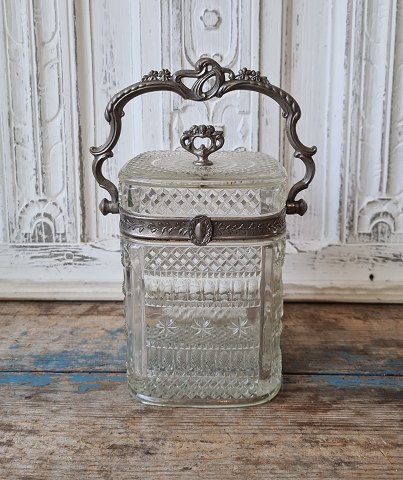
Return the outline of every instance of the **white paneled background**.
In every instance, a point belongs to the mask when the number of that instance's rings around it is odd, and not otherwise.
[[[121,274],[117,216],[102,217],[97,206],[104,194],[93,181],[89,146],[103,143],[109,130],[102,113],[111,95],[139,79],[151,69],[168,68],[172,71],[192,67],[200,56],[207,55],[235,71],[245,66],[260,70],[271,82],[290,92],[300,104],[303,114],[298,126],[302,143],[318,146],[316,178],[304,196],[310,207],[305,217],[288,217],[289,239],[284,274],[286,296],[291,299],[403,301],[403,0],[125,0],[0,0],[0,146],[1,164],[0,191],[0,296],[4,298],[121,299]],[[277,105],[252,93],[239,92],[205,103],[192,103],[166,93],[143,96],[126,109],[122,139],[107,169],[109,177],[116,180],[119,168],[136,153],[151,149],[178,149],[180,132],[194,123],[211,123],[225,128],[227,148],[265,151],[281,159],[294,179],[302,174],[284,137],[282,121]]]

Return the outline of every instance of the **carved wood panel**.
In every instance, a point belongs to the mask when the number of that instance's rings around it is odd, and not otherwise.
[[[350,243],[401,243],[403,239],[403,194],[402,103],[402,39],[403,15],[397,1],[383,2],[374,2],[366,0],[358,0],[353,3],[354,27],[350,32],[350,56],[351,80],[349,87],[351,111],[349,119],[351,130],[346,151],[347,160],[343,176],[348,185],[344,199],[346,220],[344,239]]]
[[[108,128],[102,113],[108,100],[116,92],[139,79],[150,70],[165,67],[172,71],[193,66],[200,55],[207,55],[236,71],[245,66],[261,70],[272,83],[292,92],[303,110],[297,131],[303,143],[318,145],[316,178],[305,196],[310,208],[303,218],[288,218],[289,239],[284,274],[286,293],[294,298],[402,300],[403,279],[403,10],[399,0],[376,2],[369,0],[265,0],[251,2],[246,0],[77,0],[65,2],[61,0],[1,0],[0,30],[0,150],[2,166],[0,184],[0,288],[3,296],[25,296],[51,298],[120,298],[120,270],[117,216],[102,217],[97,206],[104,193],[95,187],[88,148],[104,141]],[[178,148],[180,133],[194,123],[210,123],[225,130],[227,149],[262,150],[280,158],[289,172],[291,184],[301,173],[283,136],[282,119],[275,104],[248,92],[239,92],[205,103],[190,103],[170,94],[151,94],[134,103],[125,113],[122,138],[106,175],[116,180],[119,168],[135,154],[145,150]]]
[[[12,2],[3,0],[2,5],[3,42],[2,63],[4,70],[2,81],[3,102],[8,106],[2,111],[4,173],[2,181],[7,214],[5,235],[10,243],[53,243],[78,242],[80,231],[78,176],[77,175],[78,145],[77,101],[75,93],[74,28],[71,4],[62,1],[42,0],[34,3],[23,1]]]
[[[345,5],[338,0],[322,2],[318,1],[293,0],[284,3],[285,26],[283,30],[282,79],[285,89],[291,92],[300,104],[302,115],[298,126],[301,138],[309,145],[316,145],[318,150],[314,183],[307,191],[305,195],[309,208],[303,219],[291,218],[287,221],[289,233],[289,248],[295,251],[306,249],[316,251],[330,243],[339,242],[339,219],[337,213],[340,190],[340,165],[342,161],[342,152],[343,134],[342,130],[343,118],[342,86],[344,82],[344,52],[342,47],[345,37],[346,13]],[[301,176],[301,171],[293,158],[293,151],[283,137],[281,156],[289,174],[291,184]]]
[[[208,0],[176,0],[162,3],[162,32],[167,31],[167,25],[176,24],[176,28],[171,29],[171,44],[162,51],[162,65],[171,65],[172,71],[192,67],[201,56],[211,57],[223,66],[237,71],[243,67],[258,68],[258,49],[252,51],[251,44],[257,45],[259,40],[259,1],[231,0],[224,2]],[[164,97],[164,144],[167,148],[180,149],[179,139],[182,132],[194,124],[211,124],[224,131],[226,148],[240,150],[256,150],[258,141],[258,96],[245,92],[239,92],[223,98],[201,103],[196,103],[173,95]]]
[[[393,76],[390,80],[389,88],[391,89],[390,122],[389,159],[387,177],[387,190],[390,196],[397,197],[402,205],[403,187],[403,97],[402,93],[403,85],[403,9],[401,2],[394,11],[396,16],[394,46],[394,56],[389,57],[393,67]],[[400,217],[397,231],[403,232],[402,218]]]
[[[83,221],[83,237],[85,241],[112,242],[109,248],[118,248],[118,235],[119,229],[117,217],[104,218],[97,206],[104,195],[94,184],[89,153],[90,146],[102,141],[107,132],[107,124],[104,117],[105,106],[114,93],[125,87],[141,76],[141,65],[138,65],[137,52],[133,47],[140,44],[137,36],[139,21],[136,3],[129,0],[120,0],[113,2],[106,0],[98,1],[86,0],[76,2],[76,18],[77,42],[80,47],[77,52],[79,69],[78,74],[78,81],[80,101],[80,118],[82,137],[82,171]],[[132,110],[125,117],[125,132],[116,150],[116,156],[106,167],[109,178],[116,179],[120,168],[134,153],[134,146],[138,141],[139,133],[135,125],[141,123],[141,111],[136,115]],[[133,24],[128,19],[133,20]]]

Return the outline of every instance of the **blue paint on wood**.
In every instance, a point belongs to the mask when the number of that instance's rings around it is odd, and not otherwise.
[[[40,387],[45,386],[51,384],[55,377],[51,374],[47,374],[17,373],[6,373],[4,374],[0,374],[0,385],[13,384],[20,384],[18,385],[26,384],[30,385],[34,387]]]
[[[127,378],[126,375],[118,374],[112,374],[76,373],[67,374],[53,373],[46,374],[40,373],[23,373],[18,372],[14,373],[0,373],[0,385],[6,385],[10,384],[21,385],[29,385],[33,387],[41,387],[49,385],[60,380],[64,380],[78,384],[78,389],[79,393],[84,393],[90,389],[100,389],[100,382],[110,381],[115,382],[126,382]]]
[[[33,355],[33,365],[37,368],[48,370],[68,370],[77,363],[77,359],[73,352],[56,352],[54,353],[47,353],[39,355]]]
[[[71,381],[80,383],[85,382],[89,382],[114,381],[119,381],[126,380],[126,375],[110,373],[111,374],[105,373],[70,373],[72,374],[67,374],[62,377],[67,378]]]
[[[33,373],[16,372],[14,373],[0,373],[0,385],[15,384],[26,384],[36,387],[47,386],[53,382],[62,380],[71,382],[78,385],[78,391],[82,393],[92,388],[99,389],[102,382],[126,382],[127,378],[125,374],[117,373]],[[363,387],[380,388],[389,388],[403,390],[403,377],[396,376],[350,375],[331,375],[322,374],[318,375],[285,375],[283,378],[283,384],[295,384],[301,382],[306,383],[307,378],[311,384],[319,385],[317,384],[326,385],[337,389],[344,388],[350,388],[355,389]]]
[[[89,353],[85,353],[81,351],[65,351],[40,354],[33,355],[33,366],[38,369],[48,371],[67,371],[79,367],[91,369],[95,367],[101,367],[104,365],[117,365],[122,367],[122,370],[125,366],[125,346],[121,346],[116,352],[106,351],[96,351]]]
[[[91,383],[89,384],[84,384],[79,386],[79,393],[84,393],[91,389],[95,389],[99,390],[100,389],[100,385],[96,383]]]
[[[93,381],[99,382],[101,379],[99,374],[85,373],[72,373],[65,376],[70,380],[70,381],[80,383],[84,382]],[[104,375],[107,379],[107,375],[104,374]]]
[[[120,327],[112,330],[108,330],[106,331],[108,335],[112,338],[116,338],[124,334],[124,327]]]
[[[284,378],[284,383],[298,383],[298,381],[303,381],[308,378],[311,383],[316,384],[327,385],[338,389],[341,388],[350,388],[354,389],[363,387],[382,388],[387,388],[395,390],[403,390],[403,377],[391,376],[393,377],[378,375],[380,376],[372,375],[322,375],[292,376]]]
[[[113,381],[126,382],[126,375],[100,374],[95,374],[90,373],[86,374],[71,374],[67,375],[68,380],[78,384],[78,393],[84,393],[89,390],[93,389],[100,390],[100,382],[107,381]]]
[[[54,352],[45,352],[41,354],[27,355],[27,358],[32,358],[32,368],[28,370],[63,372],[78,370],[84,371],[101,370],[107,365],[111,367],[110,370],[124,371],[126,359],[126,344],[114,341],[105,343],[105,349],[92,351],[83,344],[71,350],[65,350]],[[377,375],[403,375],[403,357],[379,359],[370,364],[368,355],[351,354],[347,351],[343,351],[338,354],[349,366],[349,371],[345,374],[358,376],[368,374]],[[17,362],[11,358],[3,360],[3,370],[13,370],[18,368],[18,359]],[[7,347],[12,350],[24,349],[27,347],[22,343],[18,342],[14,342]],[[290,371],[284,370],[284,374],[292,374],[309,375],[313,371]],[[344,374],[344,371],[323,371],[318,373],[325,375],[329,374],[334,375]],[[327,354],[333,358],[336,353],[330,352]]]
[[[386,375],[399,375],[403,374],[403,355],[402,357],[392,358],[376,359],[376,364],[373,365],[374,369],[371,373],[378,373]],[[368,365],[369,358],[372,358],[370,354],[361,354],[351,353],[347,351],[342,351],[338,353],[339,357],[346,361],[350,365]],[[358,370],[357,372],[351,372],[359,374],[361,373]],[[335,354],[331,351],[332,356]]]

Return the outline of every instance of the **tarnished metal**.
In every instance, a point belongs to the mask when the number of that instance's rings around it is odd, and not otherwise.
[[[133,238],[145,240],[188,240],[197,245],[204,245],[214,240],[240,240],[263,239],[276,236],[285,232],[286,226],[286,208],[279,213],[271,216],[248,217],[216,217],[212,218],[202,215],[192,218],[165,218],[134,215],[121,210],[120,219],[121,232],[125,235]]]
[[[286,119],[286,134],[291,146],[295,149],[294,157],[298,158],[305,164],[305,175],[289,191],[286,206],[287,214],[298,214],[303,215],[307,209],[307,203],[302,199],[296,200],[297,194],[308,187],[314,176],[315,170],[315,165],[312,157],[317,151],[316,147],[308,147],[301,143],[296,132],[296,125],[301,115],[300,107],[292,96],[283,90],[271,84],[266,77],[261,75],[259,71],[250,70],[246,68],[241,69],[237,75],[230,69],[221,67],[218,63],[209,58],[201,58],[196,62],[194,70],[181,70],[171,75],[170,70],[152,71],[143,77],[142,81],[134,84],[116,94],[106,106],[105,117],[110,126],[110,130],[108,138],[104,144],[98,147],[93,147],[89,150],[94,155],[93,168],[94,175],[99,185],[110,193],[111,199],[102,199],[100,206],[101,212],[105,215],[109,213],[119,213],[118,194],[118,189],[112,182],[104,177],[102,170],[103,163],[109,158],[113,156],[113,150],[119,139],[124,108],[128,102],[134,98],[143,94],[158,91],[170,91],[179,94],[182,98],[197,101],[205,101],[215,97],[219,98],[229,92],[239,90],[246,90],[258,92],[271,98],[279,104]],[[196,79],[191,88],[187,87],[183,82],[183,78],[192,78]]]
[[[188,233],[189,237],[193,244],[200,246],[207,245],[211,241],[213,234],[213,227],[212,222],[208,216],[202,215],[198,215],[190,220],[188,224]]]
[[[192,163],[199,166],[208,166],[214,163],[208,158],[210,154],[220,149],[224,144],[224,140],[223,131],[216,131],[212,125],[193,125],[188,131],[184,131],[180,139],[181,146],[190,153],[194,154],[198,159]],[[201,144],[201,147],[196,147],[194,142],[196,138],[206,138],[210,140],[210,145]]]

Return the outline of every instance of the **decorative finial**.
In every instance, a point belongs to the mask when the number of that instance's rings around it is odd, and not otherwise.
[[[208,166],[214,163],[208,158],[210,154],[220,149],[224,143],[223,131],[216,130],[212,125],[193,125],[188,131],[184,131],[180,139],[180,142],[183,148],[197,157],[197,161],[196,159],[193,164],[200,166]],[[210,145],[201,144],[200,147],[196,147],[194,143],[196,138],[208,138],[210,141]]]

